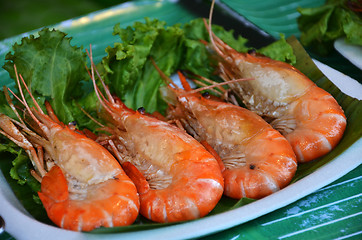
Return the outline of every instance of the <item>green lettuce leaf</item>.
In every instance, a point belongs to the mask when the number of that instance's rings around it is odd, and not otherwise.
[[[6,98],[4,93],[1,89],[0,91],[0,113],[2,113],[8,116],[16,119],[16,116],[13,111],[8,104],[6,100]]]
[[[269,45],[258,50],[257,52],[276,60],[286,62],[293,65],[296,63],[296,57],[293,51],[293,49],[291,45],[289,45],[285,39],[284,35],[281,35],[281,38],[273,43]]]
[[[113,48],[109,47],[105,50],[109,55],[102,60],[104,68],[107,72],[105,78],[118,97],[122,99],[128,107],[135,109],[143,106],[148,112],[152,112],[166,108],[166,103],[162,101],[158,92],[158,87],[162,82],[162,80],[148,59],[152,57],[157,63],[167,74],[171,74],[179,64],[182,49],[181,44],[183,36],[183,30],[177,25],[170,27],[165,27],[166,23],[156,19],[152,20],[146,18],[145,23],[137,22],[131,27],[124,29],[119,28],[117,24],[114,29],[114,35],[119,35],[122,42],[115,43]]]
[[[152,112],[156,111],[163,112],[167,106],[162,99],[158,88],[163,82],[161,78],[149,60],[152,57],[163,72],[169,76],[177,70],[185,70],[209,78],[215,78],[214,73],[215,68],[210,53],[204,42],[209,42],[209,35],[202,19],[195,19],[184,25],[177,24],[173,26],[166,26],[166,22],[160,21],[156,19],[152,20],[145,18],[145,22],[137,22],[125,29],[121,29],[118,23],[114,28],[114,35],[120,36],[120,41],[115,43],[113,47],[108,47],[106,51],[108,55],[102,60],[103,75],[111,90],[124,101],[126,105],[134,109],[144,107],[148,112]],[[271,46],[260,50],[261,53],[276,59],[293,63],[295,62],[295,57],[292,49],[283,37]],[[229,45],[238,51],[245,52],[251,49],[246,46],[247,40],[239,35],[236,39],[232,31],[227,31],[219,25],[213,25],[213,30],[215,34]]]
[[[0,168],[3,174],[13,191],[16,196],[22,204],[27,211],[36,219],[42,222],[47,224],[54,225],[48,218],[44,208],[42,205],[37,193],[40,189],[40,183],[35,179],[34,179],[29,172],[32,167],[30,162],[26,154],[22,151],[12,142],[7,142],[0,134]],[[15,159],[12,161],[8,160],[10,159]]]
[[[7,70],[12,78],[15,79],[14,64],[17,66],[18,73],[20,73],[31,90],[34,96],[38,98],[38,103],[42,106],[45,99],[49,100],[56,113],[60,120],[66,123],[75,120],[72,111],[71,100],[80,98],[84,93],[80,90],[82,87],[82,81],[88,78],[87,73],[85,68],[86,64],[86,56],[82,49],[70,45],[71,38],[66,37],[65,33],[58,31],[45,28],[39,32],[38,38],[33,35],[22,39],[21,44],[14,43],[13,48],[13,52],[9,52],[6,56],[6,62],[3,68]],[[31,104],[30,97],[27,102]]]
[[[314,8],[297,8],[301,15],[298,19],[298,25],[301,32],[301,36],[300,38],[303,45],[309,47],[314,51],[322,55],[328,54],[332,50],[334,39],[345,36],[347,42],[358,45],[362,45],[362,22],[361,15],[353,11],[347,4],[348,1],[342,0],[328,0],[324,5]],[[354,2],[358,4],[356,0]]]
[[[30,169],[32,169],[33,168],[26,153],[17,146],[12,142],[5,142],[5,141],[1,144],[0,149],[0,153],[9,153],[15,156],[15,158],[12,162],[12,167],[10,170],[10,175],[13,179],[17,181],[18,184],[22,185],[26,184],[31,188],[34,193],[36,193],[41,190],[40,189],[40,184],[30,173]],[[2,142],[1,138],[0,142]]]
[[[191,72],[211,79],[214,78],[215,65],[214,61],[211,57],[210,50],[204,46],[206,45],[202,41],[206,42],[210,41],[208,32],[206,28],[202,19],[195,19],[184,25],[183,28],[185,35],[183,44],[185,49],[183,52],[183,56],[180,68],[182,70],[186,70]],[[222,27],[217,25],[213,25],[212,28],[213,32],[221,39],[229,45],[238,51],[245,52],[251,49],[246,46],[248,40],[240,36],[236,38],[234,36],[233,31],[227,31]]]
[[[237,51],[242,52],[247,52],[250,48],[246,46],[248,40],[239,35],[236,38],[233,30],[227,31],[221,26],[212,24],[212,31],[221,39],[230,46]],[[200,42],[202,40],[209,42],[209,34],[205,26],[203,19],[199,18],[189,22],[189,23],[185,24],[183,28],[185,32],[185,38],[193,40]]]

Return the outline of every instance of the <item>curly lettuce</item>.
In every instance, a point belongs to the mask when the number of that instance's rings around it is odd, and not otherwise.
[[[87,61],[85,52],[81,49],[70,44],[71,38],[65,36],[67,35],[60,31],[45,28],[38,33],[38,37],[31,35],[22,39],[21,44],[14,43],[13,47],[13,51],[8,53],[5,58],[6,62],[3,68],[9,72],[11,78],[15,79],[14,66],[15,64],[19,74],[21,74],[29,87],[32,91],[33,95],[40,99],[40,106],[46,98],[48,99],[60,119],[65,122],[69,122],[75,120],[72,111],[73,107],[71,105],[72,99],[78,99],[84,94],[80,90],[82,87],[82,82],[88,78],[85,66]],[[33,102],[29,99],[29,103]]]
[[[300,40],[304,46],[309,47],[314,51],[322,55],[328,54],[332,49],[334,40],[341,37],[345,37],[347,42],[358,45],[362,45],[362,24],[361,13],[359,13],[357,8],[361,9],[362,7],[358,1],[334,0],[327,0],[325,4],[319,7],[311,8],[297,8],[301,15],[298,19],[298,25],[301,32]]]
[[[106,51],[108,55],[102,60],[102,64],[105,71],[104,76],[111,89],[124,101],[126,105],[134,109],[143,107],[149,112],[157,111],[162,112],[167,106],[161,97],[158,89],[162,82],[161,78],[152,65],[149,60],[151,56],[166,75],[170,75],[177,70],[185,70],[210,78],[213,76],[215,68],[211,61],[210,52],[204,43],[209,41],[209,36],[202,19],[193,20],[183,26],[179,24],[171,26],[167,26],[165,22],[155,19],[151,20],[147,17],[144,22],[138,22],[122,30],[118,23],[114,28],[114,34],[119,36],[119,42],[116,42],[113,47],[107,47]],[[275,59],[295,63],[295,57],[292,49],[283,37],[270,47],[262,48],[259,52]],[[214,25],[213,30],[215,34],[232,47],[238,51],[247,52],[250,48],[246,46],[247,40],[241,36],[235,37],[232,31],[227,31],[221,26]]]

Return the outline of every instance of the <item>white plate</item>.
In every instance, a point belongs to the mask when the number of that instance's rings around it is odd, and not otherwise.
[[[351,171],[362,163],[362,138],[361,138],[339,156],[313,173],[291,185],[269,196],[237,209],[193,221],[155,229],[134,232],[111,234],[91,234],[68,231],[41,223],[33,219],[26,211],[15,196],[1,173],[0,174],[0,213],[5,220],[6,224],[6,230],[17,239],[50,239],[54,240],[73,239],[151,239],[182,239],[198,237],[233,227],[240,224],[251,220],[285,206],[309,194],[334,181]],[[347,94],[362,100],[362,85],[345,75],[323,64],[316,61],[317,66],[322,70],[324,74],[328,77]]]
[[[345,38],[339,38],[334,42],[334,46],[337,51],[339,52],[347,59],[353,64],[362,70],[362,46],[350,44],[345,41]]]

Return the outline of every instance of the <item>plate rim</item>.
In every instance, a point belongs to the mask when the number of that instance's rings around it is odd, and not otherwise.
[[[347,41],[346,43],[346,38],[338,38],[338,39],[334,41],[334,48],[344,57],[354,65],[360,69],[361,71],[362,69],[362,46],[348,43]]]

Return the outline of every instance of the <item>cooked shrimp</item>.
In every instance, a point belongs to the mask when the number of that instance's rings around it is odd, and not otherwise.
[[[116,97],[112,96],[100,77],[107,97],[103,96],[96,85],[93,64],[92,65],[92,78],[97,95],[103,107],[111,126],[105,129],[112,135],[107,141],[128,175],[135,182],[140,198],[140,212],[144,217],[157,222],[174,222],[195,219],[207,215],[217,204],[223,193],[223,178],[218,164],[214,157],[198,142],[179,128],[150,116],[141,108],[136,111],[128,108]],[[92,58],[90,53],[91,62]]]
[[[262,198],[286,186],[291,180],[294,175],[297,168],[297,164],[294,152],[288,142],[279,132],[275,130],[259,116],[248,110],[232,104],[213,99],[208,94],[192,93],[191,89],[182,74],[178,73],[185,90],[179,88],[173,84],[172,90],[176,95],[174,101],[174,108],[169,111],[168,118],[178,120],[182,123],[184,128],[200,142],[207,142],[216,152],[220,157],[225,167],[223,174],[225,187],[224,194],[227,196],[239,199],[243,197],[256,198]],[[172,79],[166,80],[172,84]],[[159,72],[165,77],[155,65]]]
[[[18,84],[22,99],[18,98],[26,108],[26,113],[30,115],[34,123],[31,127],[35,127],[37,134],[31,130],[20,117],[11,101],[10,97],[5,90],[9,103],[20,120],[19,122],[10,118],[4,114],[0,114],[0,133],[7,137],[27,152],[35,168],[32,172],[33,176],[41,182],[41,190],[38,194],[50,219],[57,225],[62,228],[78,231],[89,231],[101,226],[109,227],[127,225],[132,224],[139,214],[139,200],[136,187],[123,170],[116,159],[103,147],[94,141],[73,130],[74,127],[65,125],[59,121],[48,103],[46,105],[48,115],[45,114],[33,98],[34,103],[36,107],[29,107],[24,97],[18,75],[15,68]],[[27,90],[31,94],[20,74],[21,79]]]
[[[243,102],[247,108],[261,116],[266,118],[274,128],[280,131],[288,140],[296,154],[298,162],[307,162],[322,156],[331,151],[338,143],[342,137],[346,126],[346,118],[342,109],[337,102],[329,93],[315,85],[311,80],[291,65],[252,53],[250,54],[237,52],[213,34],[211,28],[211,13],[210,18],[209,25],[205,23],[209,32],[211,42],[210,46],[220,58],[218,66],[221,78],[226,81],[239,78],[254,78],[254,81],[246,81],[230,84],[230,86],[235,93]]]

